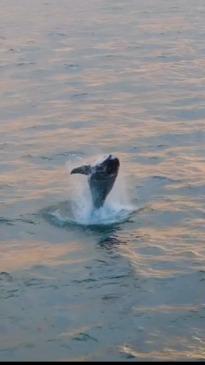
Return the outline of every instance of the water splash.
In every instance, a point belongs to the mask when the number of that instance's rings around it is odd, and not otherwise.
[[[86,209],[82,211],[76,208],[73,210],[65,212],[58,208],[49,213],[55,223],[60,226],[64,226],[70,224],[85,226],[104,226],[113,225],[118,223],[122,223],[128,220],[134,210],[129,207],[118,207],[116,210],[116,207],[105,207],[105,206],[97,210],[90,211]]]

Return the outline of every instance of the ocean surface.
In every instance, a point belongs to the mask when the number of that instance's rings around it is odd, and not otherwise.
[[[0,255],[0,360],[13,361],[37,360],[82,361],[205,360],[205,86],[205,0],[171,0],[1,0],[0,25]],[[118,156],[121,164],[119,177],[103,208],[93,216],[90,210],[90,199],[86,176],[70,175],[70,169],[110,153]]]

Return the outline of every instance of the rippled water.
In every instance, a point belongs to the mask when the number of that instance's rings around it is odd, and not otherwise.
[[[205,303],[204,294],[205,272],[205,121],[204,84],[205,55],[204,48],[205,26],[205,0],[125,0],[47,0],[2,0],[0,19],[0,70],[1,74],[0,123],[0,149],[1,155],[0,174],[0,297],[0,360],[205,360]],[[127,196],[136,209],[128,218],[102,225],[69,224],[66,220],[66,210],[73,196],[73,182],[66,167],[103,153],[113,153],[120,158]]]

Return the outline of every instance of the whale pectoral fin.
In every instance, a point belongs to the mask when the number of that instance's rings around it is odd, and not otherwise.
[[[84,165],[73,169],[71,172],[71,174],[80,174],[89,175],[91,172],[91,166],[89,165]]]

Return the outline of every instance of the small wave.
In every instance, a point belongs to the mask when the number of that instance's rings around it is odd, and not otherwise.
[[[3,217],[0,217],[0,224],[13,225],[14,224],[13,220]]]

